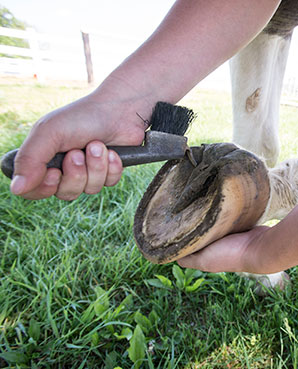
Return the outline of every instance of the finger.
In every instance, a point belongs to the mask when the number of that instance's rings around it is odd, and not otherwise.
[[[112,150],[108,150],[108,159],[109,163],[107,177],[105,182],[105,186],[113,186],[118,183],[121,177],[123,169],[122,162],[119,156],[116,152]]]
[[[23,195],[24,198],[31,200],[37,200],[49,197],[53,195],[57,192],[58,186],[62,175],[60,170],[53,168],[49,168],[51,169],[48,169],[45,177],[42,183],[36,188],[32,191],[29,192]]]
[[[87,145],[86,150],[86,160],[88,177],[84,192],[88,194],[96,194],[101,190],[105,183],[108,170],[108,151],[105,145],[99,141],[93,141]]]
[[[14,162],[14,176],[11,185],[11,192],[17,195],[27,194],[35,189],[43,183],[47,174],[46,164],[52,159],[57,151],[59,151],[50,131],[46,127],[41,124],[36,124],[19,150]]]
[[[56,193],[56,197],[62,200],[70,201],[76,199],[84,190],[87,180],[87,171],[85,163],[85,157],[84,153],[80,150],[70,150],[66,155],[63,162],[63,175],[57,191]]]

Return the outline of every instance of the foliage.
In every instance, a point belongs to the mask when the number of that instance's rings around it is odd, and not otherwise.
[[[178,289],[185,292],[193,292],[199,289],[199,287],[207,283],[204,278],[198,278],[198,277],[202,276],[202,272],[198,270],[189,269],[185,269],[185,273],[178,265],[174,264],[172,270],[173,275],[175,278],[175,283]],[[153,279],[149,279],[146,281],[148,284],[157,288],[169,289],[173,289],[173,285],[172,281],[168,278],[162,275],[156,274],[157,278]],[[197,278],[193,284],[192,283],[194,278]]]
[[[16,18],[15,17],[8,9],[0,5],[0,26],[3,27],[16,29],[25,30],[26,28],[26,23]],[[23,39],[11,37],[4,36],[0,35],[0,45],[6,45],[19,47],[28,48],[29,46],[28,41]],[[7,57],[13,57],[10,55],[0,54],[0,57],[6,56]]]
[[[133,217],[138,201],[160,165],[155,164],[137,168],[127,168],[120,183],[115,188],[106,188],[97,196],[82,195],[79,199],[69,203],[53,198],[32,202],[10,195],[9,181],[1,175],[0,183],[0,368],[102,369],[129,368],[151,369],[268,368],[289,369],[297,366],[298,313],[297,268],[291,270],[292,290],[276,291],[262,299],[253,293],[255,285],[230,273],[215,274],[180,268],[176,263],[165,265],[154,265],[144,259],[135,245],[132,234]],[[87,89],[34,85],[27,83],[0,85],[1,104],[0,109],[0,152],[19,146],[33,122],[42,114],[87,93]],[[228,140],[231,134],[229,97],[195,89],[182,103],[199,112],[199,126],[193,126],[190,138],[191,144]],[[295,118],[297,111],[288,107],[281,110],[287,125],[281,125],[281,137],[297,137],[298,131]],[[289,156],[297,150],[295,140],[288,139],[283,147],[283,156]]]

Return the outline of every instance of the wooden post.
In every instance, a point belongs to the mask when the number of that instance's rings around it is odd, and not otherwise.
[[[83,42],[84,48],[84,52],[85,56],[86,66],[88,78],[88,83],[91,84],[94,82],[93,69],[92,61],[91,56],[91,52],[89,38],[89,34],[82,31],[81,30]]]

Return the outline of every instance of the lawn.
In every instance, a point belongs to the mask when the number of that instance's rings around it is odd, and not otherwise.
[[[133,368],[159,369],[260,368],[298,368],[298,268],[289,270],[293,287],[283,292],[273,291],[266,297],[258,297],[253,292],[255,284],[230,273],[211,274],[193,270],[183,270],[175,263],[161,266],[152,264],[144,259],[135,245],[132,232],[133,219],[138,202],[161,164],[154,164],[135,168],[127,168],[117,187],[104,189],[100,194],[91,196],[83,195],[75,201],[67,202],[53,198],[37,201],[27,201],[11,195],[9,191],[9,180],[0,175],[0,368],[122,369]],[[73,84],[69,87],[57,85],[41,86],[32,82],[1,79],[0,84],[0,154],[20,145],[35,120],[45,113],[87,93],[89,88]],[[199,115],[189,134],[190,144],[230,141],[232,132],[231,101],[228,94],[205,91],[195,88],[181,103],[194,109]],[[297,108],[282,107],[280,132],[281,142],[281,159],[296,155],[298,137]]]

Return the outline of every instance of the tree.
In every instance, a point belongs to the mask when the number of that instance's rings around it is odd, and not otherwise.
[[[0,26],[3,27],[24,30],[26,29],[26,23],[16,18],[15,17],[8,9],[0,5]],[[18,38],[3,36],[0,35],[0,45],[8,45],[12,46],[28,48],[29,46],[28,41]],[[4,57],[3,56],[7,57],[8,55],[4,54],[0,54],[0,57]]]

